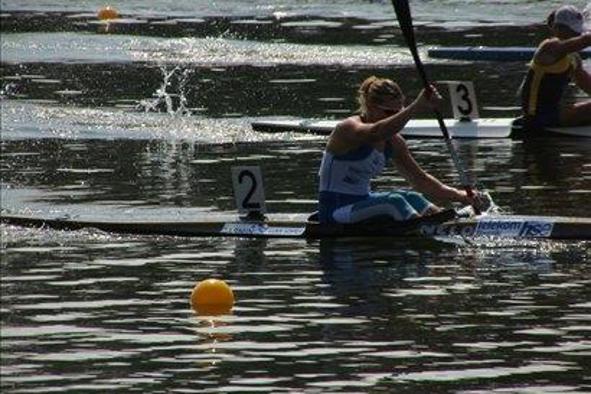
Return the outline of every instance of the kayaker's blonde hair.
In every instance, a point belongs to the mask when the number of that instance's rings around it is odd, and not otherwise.
[[[358,90],[358,95],[359,111],[361,115],[366,115],[368,110],[368,106],[373,105],[380,105],[384,103],[389,99],[399,99],[403,97],[403,93],[398,84],[391,80],[386,78],[381,78],[374,76],[370,76],[362,82]]]

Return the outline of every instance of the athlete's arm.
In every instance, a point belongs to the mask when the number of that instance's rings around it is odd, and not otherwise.
[[[337,146],[347,145],[350,149],[364,144],[390,140],[395,134],[399,133],[410,119],[417,113],[435,104],[440,98],[437,92],[434,93],[423,90],[419,95],[411,104],[395,114],[380,120],[374,123],[365,123],[357,116],[348,118],[338,124],[333,133],[329,142],[329,148],[332,143]]]
[[[394,163],[403,177],[412,185],[413,189],[424,194],[433,199],[444,202],[451,202],[455,201],[467,204],[472,204],[472,200],[467,196],[466,192],[447,186],[421,168],[412,156],[404,139],[400,135],[395,135],[392,140],[394,152]]]
[[[585,69],[580,58],[581,57],[577,57],[577,63],[573,73],[573,77],[574,81],[578,87],[586,93],[591,95],[591,73]]]
[[[556,63],[558,60],[571,53],[578,52],[590,46],[591,46],[591,34],[590,32],[574,37],[567,39],[561,40],[557,38],[547,40],[542,43],[535,55],[535,61],[543,65],[550,65]]]

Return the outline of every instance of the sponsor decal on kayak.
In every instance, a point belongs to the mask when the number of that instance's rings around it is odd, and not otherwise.
[[[476,223],[471,223],[470,225],[450,224],[428,224],[421,226],[420,231],[423,234],[427,236],[453,236],[470,237],[474,236],[474,232],[476,227]]]
[[[540,237],[547,237],[551,234],[553,227],[553,222],[543,221],[522,221],[500,220],[488,220],[484,221],[479,221],[474,235],[481,236],[496,236],[519,237],[531,237],[535,238]]]
[[[428,225],[422,226],[421,231],[423,234],[431,236],[451,236],[474,237],[480,236],[521,238],[545,238],[550,237],[553,229],[554,222],[546,220],[523,220],[501,219],[484,219],[473,223]]]
[[[293,227],[269,226],[265,224],[257,223],[225,223],[220,232],[221,234],[244,235],[278,236],[303,236],[306,227]]]

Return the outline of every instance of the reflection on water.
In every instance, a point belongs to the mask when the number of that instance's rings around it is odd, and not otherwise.
[[[164,237],[117,237],[79,233],[77,237],[47,230],[14,230],[23,232],[3,251],[2,387],[9,392],[41,390],[45,387],[59,387],[68,391],[105,389],[154,391],[189,385],[196,391],[310,391],[389,390],[419,392],[510,387],[524,381],[541,391],[557,387],[583,388],[589,344],[588,316],[589,308],[589,251],[567,245],[536,249],[469,248],[437,243],[411,244],[406,241],[357,241],[201,240]],[[195,281],[207,277],[222,277],[233,287],[237,302],[232,314],[213,318],[200,318],[191,311],[188,298]]]

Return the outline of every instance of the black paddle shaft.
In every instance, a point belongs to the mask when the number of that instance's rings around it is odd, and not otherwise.
[[[426,89],[430,89],[430,84],[423,65],[419,56],[417,49],[409,4],[407,0],[392,0],[392,2],[399,24],[408,47],[411,53],[418,73],[423,84]],[[462,164],[459,156],[452,143],[450,134],[446,126],[441,113],[437,108],[432,108],[437,120],[440,128],[444,136],[453,161],[460,177],[460,182],[470,197],[474,196],[474,194],[470,181]]]

